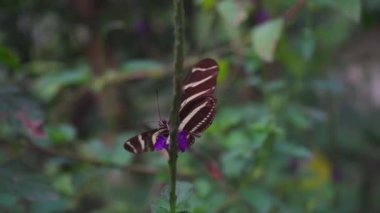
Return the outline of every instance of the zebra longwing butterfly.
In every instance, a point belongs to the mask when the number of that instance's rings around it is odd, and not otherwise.
[[[201,132],[202,132],[210,126],[216,114],[216,102],[215,93],[217,77],[219,68],[215,60],[211,59],[203,59],[194,66],[183,81],[181,99],[181,104],[179,114],[179,119],[180,119],[178,140],[179,144],[179,149],[183,151],[195,142],[195,137],[199,137]],[[124,148],[128,151],[134,153],[139,153],[147,151],[153,151],[167,148],[170,140],[169,135],[169,126],[167,121],[160,121],[159,128],[155,129],[149,130],[131,138],[124,143]]]

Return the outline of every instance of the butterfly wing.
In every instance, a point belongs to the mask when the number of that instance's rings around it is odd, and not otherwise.
[[[184,106],[180,111],[180,122],[179,129],[184,130],[193,135],[198,135],[202,132],[209,127],[214,119],[216,112],[216,98],[210,96],[205,97],[197,99]]]
[[[191,71],[186,77],[183,83],[181,101],[180,114],[179,112],[180,121],[179,130],[185,130],[192,136],[199,136],[199,134],[209,127],[214,119],[216,112],[216,103],[217,101],[214,94],[216,89],[217,77],[219,69],[216,61],[212,59],[203,59],[194,66]],[[194,138],[189,138],[193,141],[194,141]]]
[[[184,80],[182,88],[181,103],[181,109],[186,105],[193,101],[198,99],[202,99],[208,96],[214,96],[214,91],[215,93],[218,72],[219,70],[218,65],[215,60],[207,58],[202,60],[196,64],[188,74]]]
[[[159,129],[155,129],[149,130],[133,137],[128,140],[124,143],[124,148],[128,151],[134,153],[140,153],[148,151],[154,151],[154,145],[156,144],[157,140],[160,135],[165,137],[167,138],[169,134],[169,132],[167,128],[157,128]]]
[[[182,88],[180,115],[180,122],[179,131],[184,130],[188,133],[187,138],[187,142],[189,145],[193,144],[195,140],[194,136],[198,136],[202,132],[210,126],[215,116],[216,110],[216,99],[214,96],[219,67],[215,60],[211,59],[203,59],[194,66],[184,80]],[[128,151],[134,153],[140,153],[148,151],[154,151],[155,144],[157,143],[159,136],[163,136],[169,139],[165,140],[167,145],[170,141],[168,127],[167,123],[162,123],[158,129],[149,130],[131,138],[124,143],[124,148]]]

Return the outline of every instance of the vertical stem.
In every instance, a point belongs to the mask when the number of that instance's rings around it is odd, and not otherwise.
[[[173,0],[175,13],[174,16],[175,38],[174,43],[174,75],[173,79],[174,89],[174,95],[171,112],[170,119],[170,145],[169,156],[170,178],[170,196],[169,200],[170,204],[170,213],[176,213],[176,175],[177,165],[178,151],[177,141],[178,129],[179,121],[178,114],[180,107],[180,99],[182,91],[181,85],[183,77],[184,39],[184,5],[183,0]]]

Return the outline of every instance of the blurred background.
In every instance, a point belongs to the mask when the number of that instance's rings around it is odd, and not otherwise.
[[[217,90],[218,105],[216,118],[212,126],[196,141],[191,150],[180,154],[178,165],[179,188],[178,197],[181,208],[196,212],[380,212],[380,180],[380,1],[374,0],[285,0],[186,0],[186,37],[185,66],[187,71],[199,60],[206,57],[216,58],[220,67]],[[166,200],[160,196],[169,178],[166,153],[155,152],[134,155],[123,150],[123,142],[134,135],[158,125],[160,109],[162,118],[168,118],[172,98],[173,20],[172,1],[124,0],[30,0],[1,0],[0,6],[0,212],[151,212],[165,212]],[[158,105],[155,99],[158,90]]]

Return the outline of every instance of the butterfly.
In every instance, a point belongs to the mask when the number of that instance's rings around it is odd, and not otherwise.
[[[179,132],[177,140],[180,151],[183,151],[194,143],[196,137],[200,137],[200,134],[209,127],[212,123],[216,114],[216,101],[215,94],[217,79],[219,68],[217,62],[211,58],[206,58],[197,63],[186,76],[182,84],[181,105],[180,104],[179,117],[180,122],[178,128]],[[124,143],[125,150],[134,153],[140,153],[148,151],[156,151],[168,148],[170,140],[169,131],[169,122],[165,120],[160,120],[158,128],[149,130],[142,133],[131,138]]]

